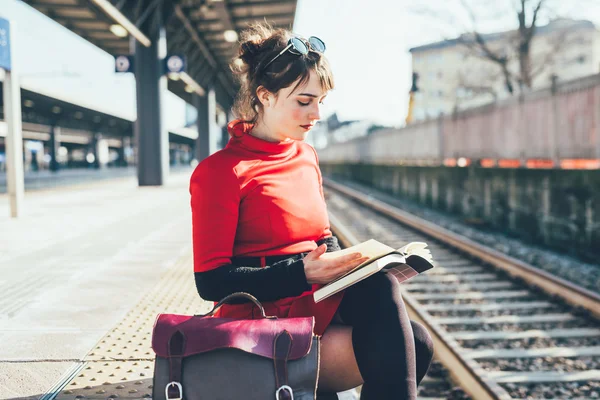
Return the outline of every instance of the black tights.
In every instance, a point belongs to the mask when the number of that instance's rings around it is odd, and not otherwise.
[[[385,400],[416,399],[418,385],[425,375],[430,365],[433,355],[433,345],[430,335],[423,326],[409,319],[401,294],[400,285],[392,276],[380,272],[344,290],[344,297],[338,311],[344,323],[353,327],[352,342],[357,365],[364,381],[361,393],[361,400]],[[337,399],[337,395],[322,393],[316,400]]]

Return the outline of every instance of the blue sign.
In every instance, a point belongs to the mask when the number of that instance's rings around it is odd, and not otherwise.
[[[133,56],[125,55],[119,55],[115,57],[115,72],[121,73],[134,72],[134,58]]]
[[[168,55],[164,60],[164,69],[167,74],[172,73],[180,73],[185,72],[186,68],[186,60],[185,56],[181,55]]]
[[[10,25],[8,20],[0,18],[0,68],[10,71],[11,69],[11,62],[10,39]]]

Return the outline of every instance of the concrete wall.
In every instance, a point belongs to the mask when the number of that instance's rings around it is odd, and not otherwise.
[[[379,130],[367,136],[340,143],[336,143],[318,150],[320,161],[331,163],[355,161],[367,163],[415,165],[444,165],[444,161],[465,158],[475,164],[482,159],[492,160],[497,165],[498,160],[517,160],[525,167],[527,160],[548,159],[558,168],[562,161],[574,159],[600,159],[600,74],[558,84],[554,91],[550,88],[528,93],[521,97],[515,96],[505,100],[424,122],[410,124],[404,128]]]
[[[349,179],[383,190],[391,194],[411,199],[433,208],[459,215],[472,222],[476,222],[534,243],[546,245],[555,249],[597,260],[600,255],[600,170],[559,170],[484,168],[475,167],[461,168],[403,166],[391,166],[367,164],[338,164],[321,162],[320,166],[324,175]]]

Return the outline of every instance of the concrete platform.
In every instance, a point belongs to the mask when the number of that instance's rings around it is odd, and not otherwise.
[[[162,187],[138,187],[136,177],[130,177],[26,193],[23,216],[17,220],[9,218],[7,195],[0,195],[0,399],[43,398],[64,375],[82,365],[85,356],[108,331],[113,328],[142,297],[181,257],[191,253],[191,219],[188,184],[192,169],[171,174],[168,183]]]
[[[157,312],[193,314],[207,311],[210,305],[199,298],[194,288],[191,249],[191,218],[188,190],[190,170],[173,174],[165,187],[138,187],[136,178],[129,177],[26,193],[25,212],[21,219],[9,219],[7,196],[0,195],[0,344],[0,399],[96,399],[117,398],[138,399],[151,397],[154,354],[150,345],[151,331]],[[357,399],[353,390],[339,394],[341,400]]]
[[[121,167],[117,168],[107,168],[99,169],[87,168],[63,169],[53,172],[48,170],[32,171],[28,171],[24,173],[25,190],[29,191],[59,187],[64,187],[76,185],[85,185],[95,181],[113,180],[119,178],[135,177],[137,173],[136,167]],[[0,172],[0,193],[6,193],[7,189],[6,172]]]

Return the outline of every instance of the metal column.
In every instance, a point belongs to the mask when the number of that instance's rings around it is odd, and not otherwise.
[[[7,188],[9,200],[11,217],[16,218],[21,214],[24,195],[23,145],[22,134],[21,103],[20,88],[17,71],[14,65],[15,56],[14,49],[10,42],[14,39],[15,30],[13,25],[9,24],[7,20],[0,18],[0,62],[0,73],[4,73],[4,88],[3,92],[4,116],[7,126],[6,149],[7,173]],[[3,70],[5,63],[8,70]]]
[[[138,149],[138,160],[137,165],[139,186],[164,185],[169,171],[168,133],[164,125],[162,114],[162,104],[167,88],[167,78],[162,75],[162,61],[166,56],[166,33],[162,11],[162,7],[156,7],[151,16],[147,18],[141,26],[142,31],[146,33],[152,43],[150,47],[146,47],[137,41],[135,43],[135,65],[137,108],[137,119],[135,123],[135,132]]]
[[[197,119],[198,137],[196,144],[196,159],[200,162],[207,157],[217,151],[217,144],[219,139],[215,133],[214,129],[216,114],[216,104],[215,91],[213,87],[209,87],[205,96],[194,95],[194,105],[197,109],[198,113]]]
[[[50,128],[50,135],[49,146],[50,154],[51,158],[49,166],[50,171],[57,172],[59,169],[59,164],[57,158],[58,153],[58,149],[60,146],[60,129],[54,122]]]
[[[224,149],[230,138],[227,127],[229,123],[233,120],[233,115],[230,109],[229,111],[225,111],[225,123],[221,130],[221,140],[222,146]]]

